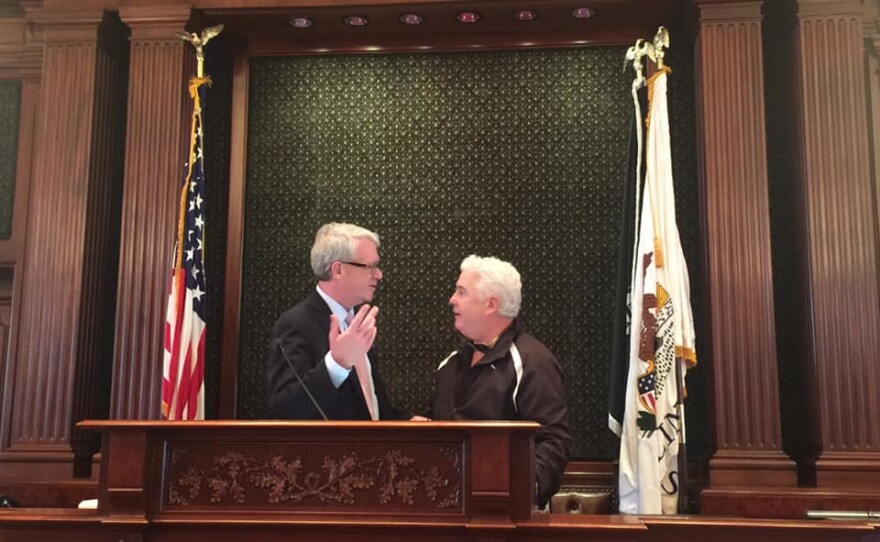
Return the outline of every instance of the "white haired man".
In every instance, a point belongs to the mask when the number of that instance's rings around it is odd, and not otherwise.
[[[423,419],[450,420],[531,420],[542,424],[535,438],[536,502],[542,508],[560,486],[572,442],[568,425],[568,415],[561,367],[555,357],[541,342],[524,332],[518,318],[521,302],[521,278],[513,265],[495,258],[470,255],[461,263],[461,273],[449,302],[452,307],[456,328],[467,340],[440,364],[437,370],[433,403]]]
[[[400,416],[392,406],[377,368],[375,352],[371,350],[377,332],[376,323],[377,307],[369,305],[383,276],[379,264],[379,237],[373,232],[353,224],[329,223],[318,229],[311,251],[311,266],[317,280],[316,288],[308,297],[280,316],[274,327],[267,369],[270,418],[317,419],[322,416],[308,395],[309,391],[329,419],[352,420],[373,420],[395,418]],[[285,354],[300,375],[307,389],[303,388],[285,358]]]

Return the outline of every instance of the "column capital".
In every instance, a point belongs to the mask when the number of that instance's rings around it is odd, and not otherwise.
[[[865,21],[863,24],[863,31],[865,46],[865,52],[876,57],[880,57],[880,19],[874,19],[876,20]]]
[[[103,19],[104,13],[103,9],[78,9],[62,10],[45,8],[34,4],[25,8],[25,16],[27,21],[33,28],[34,35],[48,45],[67,45],[74,44],[95,43],[98,38],[98,29]]]
[[[120,18],[131,30],[131,40],[145,40],[150,41],[157,40],[180,41],[177,33],[185,31],[192,13],[192,5],[170,5],[168,6],[137,6],[123,7],[119,9]]]
[[[42,72],[42,59],[43,47],[42,38],[37,36],[34,31],[34,25],[28,24],[23,9],[15,12],[8,10],[6,12],[0,11],[0,55],[0,72],[13,78],[28,80],[40,80]]]
[[[863,17],[863,8],[861,0],[796,0],[798,18],[811,17],[844,16],[852,16]]]
[[[733,1],[705,0],[692,0],[695,8],[697,22],[702,23],[749,22],[762,21],[762,12],[763,0]]]

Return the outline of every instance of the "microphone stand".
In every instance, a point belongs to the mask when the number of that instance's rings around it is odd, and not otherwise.
[[[307,395],[311,402],[323,419],[324,421],[328,421],[328,418],[311,392],[304,382],[294,365],[289,358],[280,339],[275,342],[276,343],[284,359],[292,371],[295,377]]]

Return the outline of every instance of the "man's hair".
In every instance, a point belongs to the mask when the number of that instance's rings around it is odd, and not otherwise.
[[[335,261],[351,261],[354,256],[357,244],[362,239],[367,239],[373,242],[378,248],[380,244],[379,236],[375,233],[356,225],[344,223],[329,223],[324,225],[317,231],[310,255],[311,267],[316,278],[320,281],[330,280],[330,265]],[[374,263],[372,262],[360,262],[364,263]]]
[[[482,299],[492,296],[498,296],[500,304],[499,315],[514,319],[519,313],[521,305],[521,278],[519,273],[512,264],[494,257],[482,257],[474,255],[470,255],[461,262],[461,271],[472,271],[477,273],[479,277],[476,286],[478,295]]]

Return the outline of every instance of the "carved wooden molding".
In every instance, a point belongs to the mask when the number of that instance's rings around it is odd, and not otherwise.
[[[131,28],[131,41],[156,41],[179,42],[178,32],[184,31],[187,23],[190,19],[192,11],[191,6],[183,5],[175,5],[171,6],[133,6],[120,8],[119,13],[121,20]]]
[[[28,22],[25,11],[21,11],[15,14],[0,15],[0,78],[9,78],[35,80],[40,78],[42,69],[42,57],[43,53],[42,32],[35,32],[35,25]]]
[[[237,508],[241,506],[277,508],[318,509],[368,510],[376,505],[404,510],[461,513],[463,485],[461,447],[453,443],[436,446],[437,453],[430,456],[410,444],[361,446],[359,450],[327,450],[320,446],[299,444],[295,446],[275,444],[271,451],[261,447],[237,445],[218,446],[194,444],[171,446],[168,474],[163,491],[166,510],[188,507]]]
[[[698,17],[699,23],[704,24],[735,22],[762,21],[762,6],[765,0],[763,0],[730,3],[704,2],[697,2]]]
[[[41,35],[44,42],[48,45],[70,46],[76,44],[92,44],[96,41],[98,28],[103,19],[104,13],[101,9],[78,9],[64,10],[41,8],[34,8],[25,12],[28,22],[33,24]]]
[[[870,55],[876,57],[880,56],[880,19],[876,19],[872,20],[865,20],[863,24],[863,31],[865,47],[865,52]]]
[[[823,17],[834,16],[852,16],[861,18],[863,14],[862,0],[797,0],[797,12],[799,17]]]

